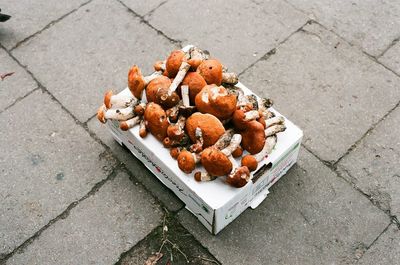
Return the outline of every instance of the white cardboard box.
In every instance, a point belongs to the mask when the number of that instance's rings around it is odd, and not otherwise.
[[[175,193],[185,204],[187,209],[192,212],[211,233],[216,234],[236,218],[248,207],[255,209],[267,196],[270,187],[285,174],[290,167],[296,162],[303,134],[301,130],[285,117],[286,131],[277,134],[277,143],[271,154],[261,162],[254,173],[252,181],[242,188],[234,188],[224,182],[225,176],[209,182],[196,182],[193,176],[198,169],[204,171],[200,166],[191,174],[185,174],[178,168],[177,161],[170,156],[169,149],[163,147],[162,143],[150,134],[143,139],[138,134],[138,125],[128,131],[120,131],[118,121],[108,121],[107,125],[116,141],[125,146],[165,185]],[[242,88],[246,95],[253,93],[239,82],[238,87]],[[127,88],[120,93],[131,93]],[[276,116],[280,115],[276,110],[272,109]],[[238,162],[240,166],[240,158]]]

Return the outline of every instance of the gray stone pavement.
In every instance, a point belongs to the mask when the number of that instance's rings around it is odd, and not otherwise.
[[[186,264],[186,259],[192,264],[396,264],[400,257],[400,139],[399,135],[400,111],[400,1],[307,1],[297,0],[277,1],[187,1],[165,0],[138,1],[134,0],[10,1],[0,0],[0,9],[13,16],[10,21],[0,24],[0,74],[16,72],[0,82],[0,264],[142,264],[163,245],[164,256],[158,264]],[[183,203],[150,174],[142,164],[114,141],[104,127],[93,117],[105,90],[111,88],[118,90],[124,88],[129,65],[138,64],[148,73],[154,61],[165,57],[170,50],[189,43],[195,44],[209,51],[231,69],[239,73],[241,81],[259,94],[273,98],[276,103],[276,108],[304,130],[304,140],[298,163],[272,189],[267,199],[256,210],[248,210],[216,236],[211,235],[184,207]]]

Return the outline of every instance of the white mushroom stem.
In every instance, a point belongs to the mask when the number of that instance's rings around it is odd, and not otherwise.
[[[143,78],[145,85],[146,85],[154,79],[162,75],[162,72],[160,71],[156,71],[151,74],[151,75],[143,77]]]
[[[180,67],[179,70],[179,71],[171,84],[168,90],[168,95],[171,96],[173,92],[177,89],[178,85],[181,83],[189,69],[190,69],[190,65],[188,63],[184,62],[182,62]]]
[[[198,164],[200,162],[201,158],[201,156],[197,153],[191,153],[193,157],[195,164]]]
[[[233,135],[234,135],[234,130],[230,129],[228,130],[226,130],[224,134],[221,136],[220,137],[214,145],[214,147],[220,150],[224,148],[229,144],[231,140]]]
[[[239,88],[237,91],[238,97],[237,103],[237,107],[241,108],[242,107],[246,106],[249,102],[248,98],[245,96],[243,91]]]
[[[238,164],[236,160],[234,159],[232,155],[229,155],[228,158],[231,162],[232,164],[232,169],[230,174],[233,173],[238,166]]]
[[[284,123],[284,118],[281,116],[277,116],[279,117],[268,118],[270,119],[265,120],[266,128],[273,126],[273,125],[282,124]]]
[[[113,119],[121,121],[125,121],[133,117],[134,115],[134,106],[129,106],[129,107],[117,109],[107,109],[103,110],[104,112],[104,117],[106,120],[109,119]]]
[[[184,116],[180,116],[176,124],[176,126],[177,126],[179,130],[176,132],[180,134],[183,133],[184,133],[184,129],[186,121],[186,118]]]
[[[216,176],[212,176],[207,172],[202,172],[198,171],[200,172],[196,172],[194,176],[195,180],[200,182],[207,181],[211,181],[216,179],[217,178]]]
[[[258,153],[254,155],[253,155],[257,162],[259,162],[263,160],[267,155],[271,153],[277,141],[277,139],[276,135],[273,135],[266,138],[264,146],[262,150]]]
[[[232,152],[236,150],[240,144],[242,139],[242,136],[239,134],[234,134],[232,137],[232,138],[229,145],[222,150],[220,151],[223,153],[227,156],[229,157],[232,153]]]
[[[238,82],[238,77],[236,73],[230,72],[232,73],[222,73],[222,83],[233,84],[237,84]]]
[[[273,103],[272,100],[265,98],[261,98],[257,97],[257,100],[258,110],[261,111],[261,112],[266,114],[268,112],[268,108],[272,106]]]
[[[205,60],[209,58],[209,56],[204,52],[200,49],[196,47],[192,47],[189,51],[190,55],[190,59],[192,59]]]
[[[195,152],[196,153],[202,151],[204,142],[203,136],[201,128],[197,127],[196,127],[195,131],[196,143],[191,146],[190,148],[191,152]]]
[[[132,118],[125,121],[122,121],[120,125],[120,127],[121,129],[126,131],[127,130],[131,129],[132,128],[136,125],[141,121],[141,118],[138,116],[136,116]]]
[[[286,130],[286,126],[282,124],[277,124],[279,125],[274,125],[270,127],[267,127],[267,129],[265,129],[265,137],[266,137],[276,134],[280,132],[282,132]]]
[[[257,119],[261,116],[260,115],[259,111],[255,110],[253,110],[251,111],[245,112],[245,116],[244,120],[247,121],[249,121]]]
[[[145,137],[147,134],[147,130],[145,124],[146,124],[144,120],[145,119],[141,119],[140,121],[139,128],[139,134],[141,137]]]
[[[188,107],[190,106],[189,89],[189,86],[185,85],[183,85],[181,86],[181,90],[182,96],[183,106]]]
[[[105,104],[110,103],[108,104],[110,107],[117,108],[121,108],[121,107],[125,108],[131,105],[135,105],[138,101],[137,97],[136,99],[132,94],[122,94],[122,93],[114,95],[113,96],[112,91],[110,91],[105,95],[104,102]]]

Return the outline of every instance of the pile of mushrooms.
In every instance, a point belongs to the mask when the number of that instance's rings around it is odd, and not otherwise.
[[[119,120],[121,130],[128,130],[139,124],[139,135],[144,138],[149,132],[162,143],[165,148],[169,148],[171,156],[176,159],[179,167],[183,172],[189,174],[196,170],[196,166],[201,164],[205,171],[197,171],[194,175],[195,181],[210,181],[221,177],[225,178],[225,182],[234,187],[240,188],[247,184],[252,178],[251,172],[257,169],[259,163],[271,153],[277,141],[277,134],[285,130],[285,122],[283,117],[278,117],[269,109],[273,102],[268,99],[261,99],[254,95],[247,95],[237,86],[238,78],[235,73],[229,73],[219,60],[210,57],[209,53],[191,45],[185,49],[172,51],[168,58],[164,61],[159,61],[154,64],[154,71],[151,75],[143,76],[139,67],[135,65],[128,72],[128,86],[131,94],[127,96],[118,94],[114,95],[112,91],[106,91],[104,98],[104,104],[98,109],[97,116],[100,122],[105,123],[108,119]],[[241,165],[235,161],[241,157]]]

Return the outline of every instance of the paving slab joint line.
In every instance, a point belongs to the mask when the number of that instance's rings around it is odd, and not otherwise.
[[[163,1],[154,8],[149,11],[143,15],[143,18],[150,17],[151,17],[154,12],[159,8],[168,2],[168,0],[164,0],[166,1]]]
[[[340,35],[334,31],[328,28],[319,22],[313,19],[310,19],[311,23],[313,23],[317,24],[327,31],[331,32],[333,34],[339,38],[352,47],[354,47],[368,57],[369,59],[383,67],[387,70],[391,72],[398,77],[400,77],[400,74],[396,73],[396,72],[380,62],[380,61],[377,60],[377,58],[364,51],[361,47],[350,42]]]
[[[379,239],[389,228],[392,224],[390,222],[383,230],[373,241],[370,245],[366,246],[365,251],[363,251],[362,256],[357,259],[356,263],[358,263],[364,256],[367,252]]]
[[[354,189],[360,193],[370,201],[372,205],[376,207],[383,212],[389,217],[392,222],[398,224],[400,230],[400,224],[396,216],[392,215],[390,209],[388,210],[381,208],[379,204],[375,203],[372,199],[372,197],[356,186],[356,184],[344,177],[340,171],[338,169],[336,164],[332,164],[331,162],[327,161],[324,160],[320,158],[311,150],[302,143],[301,145],[317,159],[331,170],[336,176],[337,177],[342,179],[347,183]],[[351,176],[350,172],[348,172],[348,170],[344,168],[341,168],[348,174],[350,178]]]
[[[6,261],[11,258],[14,254],[19,253],[23,253],[26,247],[32,243],[35,240],[40,237],[43,231],[44,231],[59,220],[64,219],[68,217],[72,209],[73,209],[81,202],[95,194],[106,182],[110,181],[115,178],[120,171],[118,168],[113,168],[112,172],[105,178],[94,185],[90,191],[85,195],[81,198],[73,202],[60,214],[51,220],[44,226],[41,228],[30,237],[12,251],[9,253],[0,257],[0,265],[5,264]]]
[[[44,31],[48,29],[66,17],[76,12],[77,10],[93,1],[94,0],[90,0],[88,1],[83,3],[76,8],[72,10],[58,18],[54,20],[49,23],[44,27],[38,31],[20,41],[10,49],[8,50],[11,51],[12,51],[17,48],[24,43],[33,38],[37,35],[41,34]]]
[[[182,225],[177,218],[176,214],[177,215],[179,211],[175,213],[168,211],[165,207],[163,208],[164,212],[163,223],[156,227],[143,238],[128,250],[120,254],[118,261],[113,265],[121,265],[122,260],[128,256],[129,254],[135,250],[135,248],[143,242],[147,241],[152,235],[154,233],[159,229],[163,229],[164,224],[167,220],[168,223],[178,223],[181,225],[185,232],[185,234],[191,235],[194,238],[196,245],[200,246],[209,253],[206,253],[212,257],[213,257],[215,263],[221,265],[223,264],[212,254],[211,253],[208,248],[204,246],[197,240],[195,236]],[[164,238],[160,238],[160,244],[162,243],[163,239]]]
[[[383,121],[397,108],[400,106],[400,101],[392,108],[381,118],[370,127],[354,144],[350,146],[348,150],[335,162],[331,165],[335,167],[336,167],[341,160],[349,154],[362,142],[364,138],[368,135]]]
[[[245,73],[250,69],[256,64],[261,61],[268,60],[271,56],[275,54],[277,49],[288,40],[295,34],[300,31],[307,25],[313,22],[313,20],[309,19],[300,27],[296,30],[291,33],[285,38],[281,41],[273,48],[267,52],[255,61],[252,63],[239,73],[238,74],[239,77]]]
[[[387,51],[397,44],[400,40],[400,36],[396,38],[395,38],[381,53],[374,58],[378,59],[384,55]]]
[[[30,95],[36,91],[40,89],[40,86],[37,86],[37,87],[30,91],[24,95],[19,97],[16,99],[9,105],[2,110],[1,109],[0,114],[4,112],[12,107],[16,104]]]
[[[160,35],[164,37],[170,42],[173,44],[178,45],[181,47],[183,46],[182,41],[175,39],[172,38],[168,36],[163,32],[160,30],[156,28],[147,21],[144,17],[133,10],[120,0],[117,0],[117,2],[118,2],[128,10],[131,14],[140,19],[140,21],[155,31]]]

